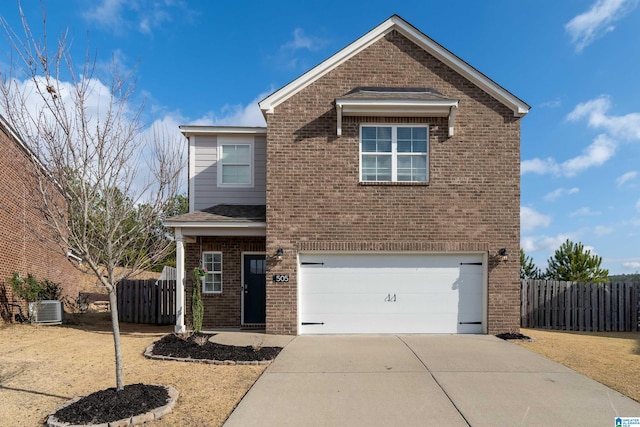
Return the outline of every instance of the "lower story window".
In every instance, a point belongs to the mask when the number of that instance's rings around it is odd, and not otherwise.
[[[203,252],[202,264],[206,272],[204,281],[202,284],[202,293],[222,293],[222,254],[218,252]]]

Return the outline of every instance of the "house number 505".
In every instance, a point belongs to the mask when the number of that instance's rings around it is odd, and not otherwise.
[[[278,283],[283,282],[289,282],[289,275],[274,275],[273,277],[273,281]]]
[[[385,297],[384,301],[387,302],[396,302],[396,294],[389,294]]]

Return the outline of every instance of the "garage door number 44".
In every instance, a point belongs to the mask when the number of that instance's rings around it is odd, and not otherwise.
[[[385,297],[384,301],[387,302],[396,302],[396,295],[395,293],[393,294],[389,294]]]

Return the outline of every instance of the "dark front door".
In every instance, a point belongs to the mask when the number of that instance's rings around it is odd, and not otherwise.
[[[244,255],[244,261],[243,306],[244,324],[264,324],[266,316],[266,262],[265,255]]]

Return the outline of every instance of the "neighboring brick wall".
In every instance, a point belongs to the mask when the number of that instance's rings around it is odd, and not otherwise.
[[[279,246],[285,249],[285,258],[277,263],[268,257],[267,277],[276,273],[290,273],[290,282],[267,287],[267,333],[297,334],[297,302],[296,253],[300,250],[408,250],[414,246],[450,251],[487,251],[489,255],[488,316],[489,333],[517,330],[519,326],[519,281],[520,125],[512,111],[394,30],[384,38],[322,77],[280,105],[268,116],[267,173],[267,253],[273,255]],[[364,122],[385,123],[428,123],[430,127],[430,179],[428,185],[364,185],[359,183],[359,124]],[[337,138],[334,100],[359,86],[415,87],[434,88],[447,97],[460,100],[454,137],[448,138],[446,118],[376,118],[344,117],[343,136]],[[494,256],[501,247],[506,247],[511,255],[507,263],[497,263]]]
[[[30,273],[40,280],[46,279],[63,284],[64,295],[73,299],[77,298],[79,273],[67,258],[64,251],[48,238],[47,225],[43,214],[38,208],[42,203],[38,190],[37,180],[33,174],[34,166],[27,154],[7,133],[5,128],[0,124],[0,189],[0,315],[4,321],[11,320],[16,310],[8,309],[6,303],[15,301],[11,288],[7,281],[15,271],[24,276]]]
[[[194,280],[193,270],[201,264],[201,253],[209,251],[222,252],[222,294],[203,294],[204,311],[203,328],[226,328],[231,327],[236,328],[241,326],[241,300],[242,252],[265,252],[265,237],[199,237],[198,243],[186,243],[185,248],[185,277],[186,299],[185,324],[192,326],[191,313],[191,299]]]

